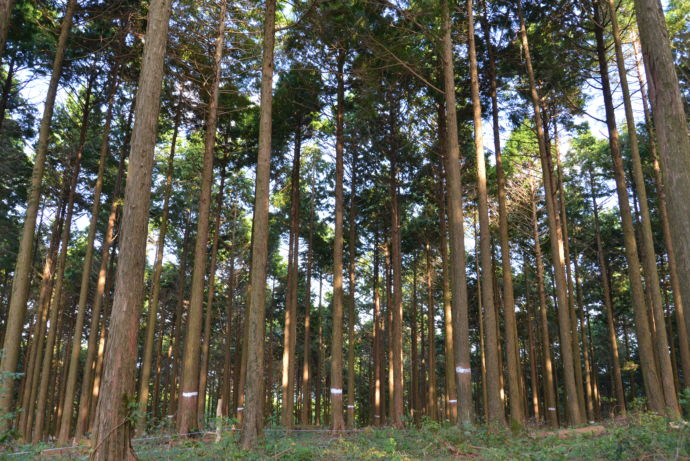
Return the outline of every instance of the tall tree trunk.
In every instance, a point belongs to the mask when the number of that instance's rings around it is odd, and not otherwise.
[[[412,287],[412,302],[411,300],[412,309],[410,322],[411,326],[411,333],[410,337],[411,349],[410,358],[411,356],[411,375],[410,398],[409,405],[415,425],[420,422],[419,395],[419,366],[418,345],[417,288],[418,279],[417,274],[417,255],[415,252],[412,269],[413,270]]]
[[[491,41],[488,19],[485,14],[482,18],[483,34],[488,47],[490,90],[492,114],[492,122],[498,193],[499,234],[500,238],[503,285],[503,294],[506,337],[506,363],[508,368],[510,413],[511,423],[520,426],[524,424],[525,417],[520,403],[523,399],[519,388],[516,384],[519,374],[519,357],[517,327],[515,316],[515,306],[509,238],[508,233],[508,213],[506,204],[505,179],[501,150],[498,101],[495,62],[495,51]],[[477,116],[481,117],[481,110]]]
[[[343,210],[344,206],[343,191],[343,180],[344,172],[343,161],[344,139],[343,125],[344,121],[344,66],[346,57],[344,50],[339,50],[337,57],[337,69],[336,73],[337,85],[336,142],[336,172],[335,195],[335,231],[333,251],[333,303],[332,326],[331,383],[332,429],[336,431],[345,429],[343,414],[343,399],[342,395],[343,379],[343,344],[343,306],[344,302],[343,283]]]
[[[608,72],[608,66],[603,31],[600,25],[601,15],[596,4],[594,4],[595,11],[594,15],[597,22],[594,26],[602,85],[602,89],[606,112],[606,117],[609,134],[609,142],[612,159],[620,210],[631,291],[631,300],[634,311],[640,361],[645,388],[650,407],[653,411],[665,413],[666,405],[663,388],[658,373],[648,318],[644,292],[640,275],[640,266],[631,210],[629,200],[615,117]]]
[[[548,220],[551,238],[552,254],[558,304],[558,316],[561,341],[561,351],[564,373],[568,413],[571,424],[578,425],[583,423],[584,419],[580,412],[575,374],[571,329],[567,299],[567,289],[564,258],[563,236],[555,203],[555,199],[550,158],[546,144],[541,115],[540,99],[537,91],[536,82],[531,60],[527,35],[521,3],[518,3],[518,12],[520,20],[520,33],[534,113],[534,123],[537,133],[547,208]]]
[[[467,0],[468,50],[470,66],[471,93],[473,112],[474,136],[477,176],[477,195],[480,235],[480,247],[482,290],[482,299],[485,310],[484,318],[486,341],[485,348],[487,368],[489,423],[496,424],[505,424],[505,417],[499,384],[500,369],[502,364],[498,351],[498,339],[497,334],[498,324],[494,302],[494,293],[491,246],[491,240],[488,211],[488,198],[486,178],[486,167],[484,154],[481,106],[475,40],[473,9],[473,0]],[[514,366],[510,387],[511,391],[516,391],[515,396],[519,395],[519,387],[517,383],[517,370]],[[508,364],[516,357],[509,355]],[[511,413],[513,409],[513,399],[511,394]],[[516,399],[514,405],[518,407],[520,400]],[[514,361],[511,366],[515,365]]]
[[[119,263],[117,269],[114,297],[104,360],[104,371],[95,424],[95,442],[92,457],[94,461],[114,459],[130,460],[135,458],[130,442],[132,430],[126,401],[133,398],[139,315],[143,299],[143,278],[145,267],[145,253],[153,158],[160,104],[160,96],[171,0],[152,0],[149,8],[145,43],[135,109],[136,115],[131,140],[130,160],[124,197]]]
[[[12,376],[16,373],[29,290],[30,274],[32,270],[34,236],[41,195],[41,186],[44,172],[54,106],[68,38],[77,4],[77,0],[69,0],[62,21],[45,102],[39,132],[22,232],[14,275],[2,350],[3,354],[0,363],[0,415],[7,415],[14,411],[14,382]],[[3,50],[11,13],[11,0],[3,0],[3,12],[0,24],[0,57]],[[0,427],[5,429],[12,418],[3,418]]]
[[[662,176],[656,144],[655,133],[649,107],[647,89],[638,50],[638,43],[634,42],[633,46],[642,101],[646,127],[649,138],[650,155],[652,162],[654,174],[653,178],[656,187],[659,212],[662,229],[664,244],[667,250],[671,287],[678,326],[678,337],[685,388],[690,387],[690,349],[688,337],[690,333],[690,317],[685,316],[683,295],[678,272],[678,266],[671,231],[668,213],[665,186]]]
[[[532,410],[535,421],[540,422],[542,419],[539,396],[538,385],[538,365],[537,342],[534,333],[534,322],[536,321],[530,296],[531,288],[528,277],[529,267],[526,258],[523,263],[523,272],[525,288],[525,302],[526,324],[528,332],[528,356],[530,364],[530,378],[531,398]]]
[[[146,331],[138,399],[141,416],[138,421],[136,431],[141,434],[145,432],[148,418],[147,411],[149,388],[149,384],[152,362],[155,327],[160,295],[160,284],[163,266],[163,260],[165,248],[165,241],[168,227],[169,201],[172,190],[172,184],[174,169],[174,160],[182,110],[182,93],[180,93],[175,114],[170,150],[168,158],[161,221],[159,229],[156,253],[151,284],[152,290],[146,327]]]
[[[435,339],[434,278],[434,270],[431,259],[431,247],[428,240],[425,245],[426,251],[426,277],[427,293],[428,343],[428,387],[427,416],[434,421],[438,419],[438,410],[436,394],[437,390],[436,383],[436,360]]]
[[[355,377],[355,325],[357,321],[355,307],[356,285],[355,286],[356,256],[356,201],[355,203],[357,157],[356,150],[353,149],[351,171],[351,186],[349,220],[349,265],[348,269],[349,281],[348,329],[348,379],[347,428],[354,428],[355,424],[355,394],[356,390]]]
[[[205,142],[197,223],[197,235],[194,252],[194,267],[192,278],[189,312],[184,347],[181,385],[177,416],[177,429],[179,434],[186,434],[198,427],[197,406],[199,395],[199,346],[201,335],[203,311],[204,279],[206,270],[211,194],[213,179],[213,166],[220,84],[221,66],[224,44],[226,7],[228,1],[222,0],[220,6],[218,33],[216,40],[214,59],[214,75],[209,92],[209,102],[206,119]]]
[[[439,244],[442,268],[442,281],[444,316],[444,335],[446,374],[445,378],[447,402],[450,409],[450,421],[457,424],[458,412],[454,359],[453,331],[452,298],[450,287],[451,270],[448,259],[446,198],[446,177],[443,159],[446,154],[445,150],[447,142],[446,137],[445,104],[439,104],[439,143],[443,153],[439,157],[439,167],[441,179],[437,184],[436,192],[439,210]]]
[[[88,297],[97,221],[103,184],[103,180],[109,147],[109,134],[112,121],[115,98],[119,86],[118,75],[120,67],[116,64],[110,76],[108,106],[106,114],[99,154],[99,164],[92,202],[91,216],[86,244],[86,253],[83,262],[79,298],[70,358],[70,365],[66,379],[65,392],[62,416],[57,441],[58,445],[65,444],[69,437],[71,426],[73,405],[77,379],[77,368],[79,364],[79,356],[81,349],[82,332],[87,301]]]
[[[291,196],[289,242],[286,304],[284,330],[283,338],[284,342],[282,362],[282,393],[281,422],[284,428],[292,428],[294,421],[294,404],[296,369],[296,347],[298,290],[299,268],[299,240],[300,222],[299,218],[300,206],[300,173],[301,143],[302,133],[301,120],[298,120],[295,132],[293,160],[291,179]]]
[[[624,104],[626,121],[632,161],[632,174],[639,200],[641,223],[641,230],[642,260],[646,286],[651,298],[651,308],[657,327],[657,333],[654,343],[659,358],[658,367],[665,400],[670,415],[674,417],[680,417],[680,409],[674,383],[674,375],[669,355],[669,342],[666,331],[665,319],[655,252],[648,200],[640,155],[635,121],[627,78],[627,71],[622,46],[615,5],[613,0],[607,0],[611,21],[616,59]],[[686,372],[690,372],[690,360],[687,364]],[[687,240],[690,249],[690,239],[684,236]],[[686,135],[686,146],[690,148]],[[690,149],[685,151],[686,158]],[[687,191],[690,199],[690,187]],[[690,167],[687,172],[690,176]],[[686,352],[688,352],[686,340]]]
[[[451,258],[452,276],[452,307],[454,358],[456,375],[457,393],[460,401],[458,423],[462,425],[472,424],[473,417],[470,357],[469,324],[465,259],[462,188],[461,183],[454,74],[449,4],[449,0],[442,0],[443,48],[443,59],[444,91],[446,103],[446,121],[447,129],[446,150],[447,154],[445,159],[447,180]]]
[[[379,427],[382,423],[383,414],[382,409],[383,392],[382,361],[383,350],[382,346],[383,338],[383,334],[381,326],[382,319],[379,289],[379,258],[380,250],[378,238],[378,228],[374,236],[373,247],[373,290],[374,312],[373,317],[374,363],[374,377],[375,381],[374,392],[374,425]]]
[[[43,438],[45,415],[50,379],[51,366],[56,335],[59,331],[57,327],[58,316],[62,310],[62,290],[64,286],[64,275],[66,267],[67,249],[70,237],[80,169],[89,126],[89,118],[91,107],[91,98],[92,88],[97,75],[93,71],[87,83],[82,110],[79,139],[72,165],[71,175],[65,220],[62,230],[60,254],[58,258],[55,274],[54,290],[50,304],[50,313],[48,333],[41,371],[40,382],[37,398],[35,420],[33,430],[32,442],[37,443]],[[81,330],[79,335],[79,345],[81,341]]]
[[[580,324],[580,330],[583,353],[585,379],[586,403],[586,414],[589,421],[595,420],[595,408],[593,384],[593,368],[590,358],[589,339],[586,332],[585,323],[585,305],[582,296],[582,287],[580,281],[577,258],[577,253],[573,259],[574,267],[574,276],[577,293],[578,312]]]
[[[310,179],[311,189],[309,216],[307,267],[305,286],[306,297],[305,302],[304,337],[303,350],[302,391],[302,405],[300,417],[301,424],[305,426],[311,423],[311,361],[312,357],[311,348],[311,311],[312,307],[311,290],[311,284],[313,260],[313,228],[315,216],[314,203],[314,195],[313,188],[314,180],[313,175]]]
[[[259,136],[259,151],[256,172],[255,200],[252,230],[252,254],[250,283],[247,307],[246,328],[246,356],[245,407],[243,414],[240,444],[244,449],[250,449],[255,445],[263,427],[262,395],[263,359],[263,329],[265,314],[265,302],[266,268],[268,256],[268,226],[272,109],[272,83],[274,67],[273,60],[274,53],[276,0],[266,0],[265,7],[261,84],[261,98]]]
[[[544,365],[543,373],[544,387],[544,393],[546,408],[546,420],[549,425],[553,427],[558,426],[557,400],[554,379],[554,372],[552,360],[552,351],[549,330],[544,275],[544,269],[541,246],[538,223],[536,203],[537,200],[535,187],[530,178],[530,195],[532,230],[535,249],[535,255],[540,308],[539,313],[540,319],[541,341],[543,349]]]
[[[617,407],[617,412],[622,415],[626,415],[626,407],[620,363],[612,300],[606,261],[601,237],[598,210],[595,194],[595,184],[592,170],[589,171],[590,181],[592,208],[594,217],[595,235],[599,268],[607,320],[607,330],[611,347],[612,377],[616,399]]]
[[[687,218],[690,214],[690,143],[687,134],[687,120],[684,108],[664,15],[659,2],[652,0],[635,0],[635,9],[645,65],[649,76],[649,97],[655,122],[657,145],[660,155],[663,178],[668,200],[668,217],[676,260],[679,279],[687,281],[690,277],[690,236],[687,232]],[[690,301],[690,283],[681,283],[682,299]],[[690,335],[690,316],[685,318],[686,327]]]
[[[322,400],[322,383],[324,374],[323,365],[325,360],[323,348],[323,320],[322,291],[323,274],[319,272],[319,288],[318,317],[319,321],[317,335],[317,364],[315,380],[315,425],[321,425],[323,421],[321,416],[322,412],[321,404]]]
[[[388,304],[392,311],[392,345],[391,352],[393,360],[393,396],[391,412],[392,419],[391,424],[397,428],[403,428],[404,397],[403,342],[402,334],[403,324],[403,302],[401,241],[400,228],[400,213],[398,199],[398,183],[397,146],[394,140],[391,157],[391,165],[390,193],[391,199],[391,262],[393,289],[393,295],[392,302]],[[397,128],[391,127],[394,133]]]
[[[213,315],[213,303],[215,295],[215,282],[217,266],[218,249],[220,232],[222,223],[222,215],[227,162],[224,162],[221,172],[220,184],[217,197],[216,212],[214,223],[214,232],[209,270],[207,296],[203,330],[203,341],[201,349],[201,359],[199,367],[199,397],[197,401],[197,416],[199,427],[203,427],[205,418],[205,407],[207,391],[206,389],[208,376],[211,334],[211,330]]]

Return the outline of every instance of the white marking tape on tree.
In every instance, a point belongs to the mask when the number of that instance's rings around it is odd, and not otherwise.
[[[355,406],[353,405],[347,405],[347,408],[355,408]]]
[[[330,390],[331,394],[342,394],[342,389],[335,388],[331,388]]]
[[[451,399],[450,398],[449,403],[457,403],[457,400],[455,399]]]
[[[198,392],[183,392],[182,395],[183,397],[188,398],[193,397],[198,395]]]
[[[238,406],[237,411],[243,411],[244,407],[239,407]]]
[[[548,411],[556,411],[556,408],[552,407],[548,407]]]
[[[471,369],[469,368],[464,368],[459,366],[457,367],[456,368],[456,373],[464,374],[471,373]]]

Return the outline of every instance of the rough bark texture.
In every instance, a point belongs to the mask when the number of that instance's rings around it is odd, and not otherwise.
[[[675,254],[677,261],[679,278],[687,282],[681,284],[682,299],[690,300],[690,260],[690,235],[687,231],[687,221],[690,214],[690,141],[687,135],[687,121],[663,12],[660,3],[656,0],[635,0],[636,15],[645,65],[649,78],[648,84],[649,98],[655,123],[657,142],[668,201],[668,215]],[[690,332],[690,316],[686,316],[686,327]]]
[[[41,185],[44,171],[54,105],[61,73],[66,46],[77,4],[77,0],[69,0],[61,24],[60,34],[58,40],[40,126],[26,210],[14,274],[5,330],[0,367],[0,417],[13,411],[14,399],[14,384],[12,374],[16,372],[29,288],[35,230],[41,195]],[[3,27],[5,19],[9,27],[10,14],[2,15]],[[4,428],[11,418],[2,418],[0,425]],[[0,29],[0,39],[4,47],[4,39],[1,35],[7,31]],[[11,4],[2,5],[10,12]]]
[[[464,425],[471,424],[473,419],[472,392],[470,357],[469,322],[465,265],[466,261],[465,254],[463,215],[463,203],[460,168],[453,58],[448,0],[443,0],[443,34],[442,53],[446,112],[447,137],[446,144],[446,167],[448,198],[450,246],[451,250],[452,282],[451,287],[453,296],[452,303],[454,355],[457,390],[459,399],[458,412],[458,423]]]
[[[244,449],[250,449],[255,445],[263,426],[263,358],[264,334],[266,270],[268,254],[268,225],[272,108],[272,81],[274,69],[275,16],[276,0],[266,0],[265,10],[263,43],[259,137],[259,148],[256,172],[255,200],[252,230],[252,260],[246,322],[246,358],[245,397],[240,444]]]
[[[137,344],[138,323],[143,297],[143,278],[145,266],[145,252],[153,160],[153,150],[156,140],[164,57],[167,40],[171,0],[153,0],[149,7],[146,36],[135,109],[135,120],[131,140],[130,160],[125,190],[120,245],[119,263],[117,267],[114,298],[104,359],[104,370],[95,426],[95,440],[92,458],[96,461],[135,459],[130,442],[132,429],[129,420],[130,406],[134,400],[134,378]]]
[[[356,268],[356,213],[357,213],[355,200],[356,186],[356,151],[353,151],[353,155],[351,169],[351,186],[349,218],[349,263],[348,267],[349,283],[348,316],[348,376],[347,427],[354,428],[355,424],[355,392],[356,388],[355,377],[355,325],[357,321],[355,307],[356,286],[355,282]]]

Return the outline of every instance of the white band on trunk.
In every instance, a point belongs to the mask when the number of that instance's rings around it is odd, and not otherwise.
[[[347,405],[347,408],[353,408],[354,410],[355,406],[353,405]]]
[[[193,397],[198,395],[198,392],[183,392],[182,395],[183,397],[188,398]]]
[[[456,368],[456,373],[463,374],[471,373],[471,369],[469,368],[464,368],[460,366],[459,366],[457,367]]]
[[[449,403],[457,403],[457,400],[455,399],[451,399],[450,398]]]
[[[239,407],[238,406],[237,411],[243,411],[244,407]]]
[[[342,394],[342,389],[335,388],[331,388],[330,390],[331,394]]]
[[[556,411],[556,408],[552,407],[550,407],[549,406],[548,411]]]

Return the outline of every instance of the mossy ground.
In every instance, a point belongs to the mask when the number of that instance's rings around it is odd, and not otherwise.
[[[428,422],[419,427],[404,430],[367,428],[356,432],[334,435],[328,432],[294,431],[290,433],[268,430],[258,447],[250,452],[239,450],[237,443],[237,433],[226,432],[217,443],[210,434],[200,439],[153,438],[135,441],[134,448],[142,461],[181,460],[277,460],[298,461],[327,460],[331,461],[384,460],[392,461],[465,459],[490,460],[690,460],[690,425],[672,422],[654,415],[639,413],[623,419],[609,420],[602,423],[607,431],[598,435],[576,435],[565,439],[552,435],[536,438],[533,431],[515,433],[508,430],[491,430],[481,427],[463,430],[454,426]],[[79,452],[52,454],[49,459],[79,459],[88,455],[86,449]],[[37,459],[36,455],[9,456],[5,453],[5,459]]]

